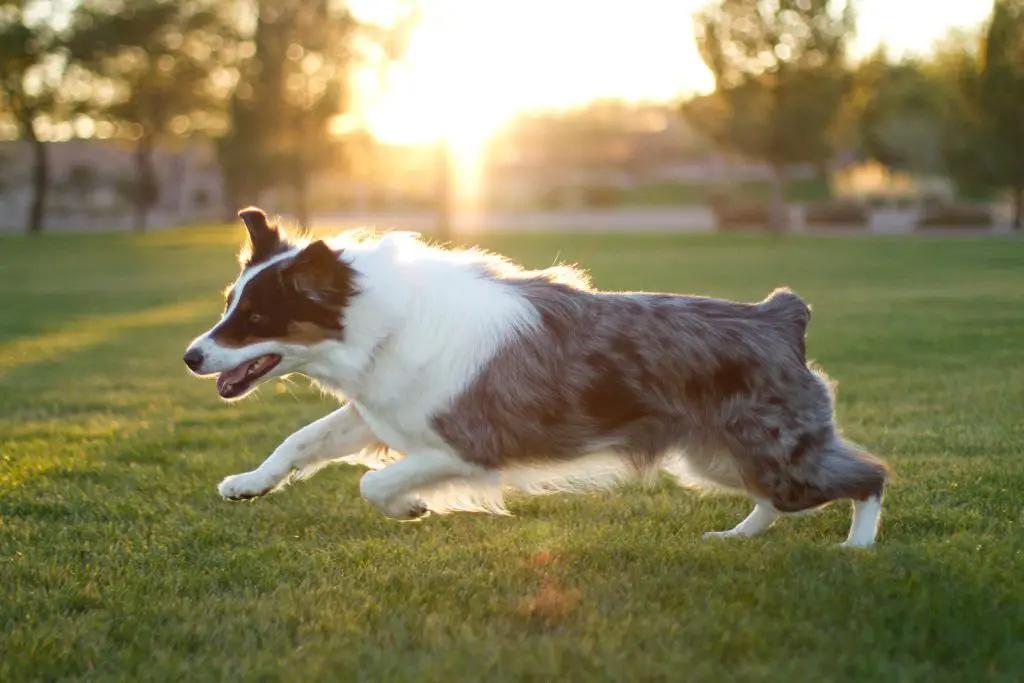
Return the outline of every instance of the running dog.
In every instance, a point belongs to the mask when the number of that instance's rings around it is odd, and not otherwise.
[[[215,375],[220,397],[238,400],[269,379],[300,372],[343,401],[344,406],[291,435],[255,470],[223,479],[218,492],[229,500],[251,499],[276,491],[334,461],[369,466],[360,483],[361,495],[386,516],[403,521],[462,509],[506,513],[502,492],[511,487],[531,494],[592,489],[664,471],[686,485],[743,492],[754,501],[754,511],[731,530],[710,532],[705,537],[753,536],[767,529],[779,516],[810,510],[839,499],[853,500],[853,518],[845,546],[868,547],[875,541],[888,469],[884,462],[840,436],[834,417],[832,385],[821,371],[807,365],[804,339],[811,312],[802,299],[785,288],[754,304],[683,295],[594,291],[583,273],[567,266],[532,272],[486,252],[435,247],[408,233],[301,241],[268,222],[263,211],[249,207],[238,214],[249,232],[240,276],[227,292],[223,319],[191,343],[183,359],[196,376]]]

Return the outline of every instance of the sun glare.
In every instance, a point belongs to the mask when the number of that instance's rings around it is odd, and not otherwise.
[[[464,157],[471,154],[496,128],[519,112],[580,106],[596,99],[671,100],[686,92],[708,91],[712,83],[688,35],[691,8],[687,2],[666,3],[661,0],[634,0],[626,6],[622,2],[592,3],[579,0],[520,0],[515,3],[492,0],[423,0],[421,18],[401,62],[388,68],[383,84],[363,83],[364,119],[370,132],[382,142],[397,144],[427,143],[445,138],[452,149]],[[356,12],[380,18],[388,13],[388,0],[360,0],[353,5]]]
[[[372,134],[383,142],[399,144],[427,143],[446,137],[452,147],[467,155],[503,122],[522,111],[576,107],[601,98],[634,101],[673,101],[685,95],[712,91],[713,78],[699,57],[692,33],[692,15],[706,0],[515,0],[348,0],[352,11],[367,21],[388,22],[416,1],[420,19],[402,62],[386,68],[385,83],[377,83],[376,73],[361,82],[361,119]],[[897,16],[908,20],[893,23],[893,3],[882,0],[862,0],[858,52],[866,53],[881,39],[894,49],[922,50],[951,26],[976,24],[987,13],[988,2],[935,3],[928,0],[900,0]]]
[[[504,123],[522,112],[578,107],[600,99],[668,102],[713,89],[713,78],[699,57],[692,31],[692,14],[705,0],[605,0],[601,2],[579,0],[417,0],[419,18],[400,62],[360,73],[356,88],[356,114],[342,122],[347,126],[364,126],[378,141],[398,145],[419,145],[445,142],[450,152],[461,202],[471,202],[478,191],[482,144]],[[879,19],[888,16],[883,0],[864,0],[862,44],[867,45],[882,39],[912,49],[941,34],[940,25],[968,19],[980,10],[935,9],[931,28],[923,37],[910,28],[880,30]],[[365,21],[387,23],[407,10],[410,0],[349,0],[350,8]],[[926,0],[907,0],[906,12],[924,12]]]
[[[515,103],[504,102],[498,97],[481,98],[444,82],[439,82],[430,77],[432,60],[424,58],[391,70],[388,88],[367,112],[367,122],[371,133],[381,141],[392,144],[410,144],[433,143],[445,139],[452,148],[465,153],[479,146],[515,109]]]

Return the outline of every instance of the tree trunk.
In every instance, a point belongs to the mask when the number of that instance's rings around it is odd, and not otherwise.
[[[452,229],[451,225],[452,215],[452,181],[451,174],[452,168],[448,140],[443,138],[438,143],[436,166],[436,195],[435,199],[436,219],[435,229],[437,238],[445,241],[451,237]]]
[[[137,179],[134,201],[134,230],[139,233],[145,232],[147,226],[149,211],[155,203],[158,190],[157,181],[152,159],[153,145],[152,135],[143,134],[138,141],[135,152],[135,162]]]
[[[221,207],[224,212],[223,219],[225,223],[233,223],[238,220],[237,212],[246,206],[257,204],[256,198],[251,196],[247,202],[243,203],[242,198],[244,194],[240,186],[239,173],[222,157],[220,166],[222,182]]]
[[[308,230],[310,226],[309,204],[308,191],[308,168],[306,159],[299,157],[294,170],[293,184],[296,218],[299,225],[302,230]]]
[[[178,152],[173,158],[173,168],[174,174],[172,182],[174,183],[173,208],[179,222],[183,217],[191,220],[193,217],[191,211],[192,207],[190,202],[186,201],[185,190],[187,186],[186,179],[187,168],[185,158],[185,152]],[[187,216],[181,215],[188,212]]]
[[[49,173],[47,149],[45,144],[35,134],[33,123],[29,121],[24,124],[25,135],[32,147],[34,160],[32,171],[32,198],[26,225],[27,233],[33,235],[42,233],[44,228],[44,216]]]
[[[1024,199],[1024,186],[1019,185],[1014,188],[1013,199],[1013,222],[1012,226],[1013,230],[1018,231],[1024,228]]]
[[[228,182],[225,177],[224,182],[222,199],[223,221],[227,223],[234,223],[238,218],[237,213],[244,207],[240,205],[238,198],[239,194]]]
[[[771,192],[769,211],[769,230],[774,233],[783,233],[789,228],[789,214],[785,196],[786,178],[786,172],[784,166],[773,163],[772,167],[770,192]]]

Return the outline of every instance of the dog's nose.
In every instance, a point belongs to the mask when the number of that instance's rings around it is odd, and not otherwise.
[[[187,350],[183,358],[184,362],[191,371],[198,372],[204,361],[204,355],[202,351],[196,348],[192,348]]]

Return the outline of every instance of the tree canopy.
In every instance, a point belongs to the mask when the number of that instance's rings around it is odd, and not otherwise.
[[[224,67],[233,55],[229,24],[218,10],[219,2],[178,2],[174,0],[124,0],[116,4],[105,0],[86,0],[76,9],[73,33],[68,41],[69,57],[111,87],[115,97],[84,103],[92,117],[123,123],[135,145],[135,176],[129,185],[135,209],[135,229],[145,229],[147,214],[159,197],[159,181],[153,167],[152,151],[164,136],[185,134],[193,130],[215,131],[225,126],[219,102],[227,96],[227,89],[217,83],[230,82],[230,72]]]
[[[715,94],[684,107],[684,113],[692,124],[725,149],[747,158],[765,161],[772,167],[774,181],[772,223],[777,229],[786,225],[783,191],[786,166],[801,163],[824,164],[834,153],[835,127],[849,84],[846,48],[856,26],[852,4],[835,0],[722,0],[707,5],[695,15],[695,33],[701,57],[715,77]]]
[[[13,122],[20,139],[31,145],[33,158],[31,177],[31,196],[26,222],[26,231],[31,234],[42,232],[49,179],[48,160],[46,149],[36,130],[37,120],[46,115],[55,113],[59,100],[57,95],[60,80],[64,70],[62,56],[55,50],[56,34],[49,26],[40,22],[29,23],[26,11],[28,2],[0,1],[0,108]]]
[[[945,154],[949,173],[962,184],[990,186],[1011,190],[1014,202],[1014,226],[1018,229],[1024,228],[1024,157],[1020,151],[1024,146],[1024,0],[995,0],[993,12],[976,49],[969,44],[953,45],[944,56],[943,63],[951,72],[958,91],[950,101],[946,119]]]

